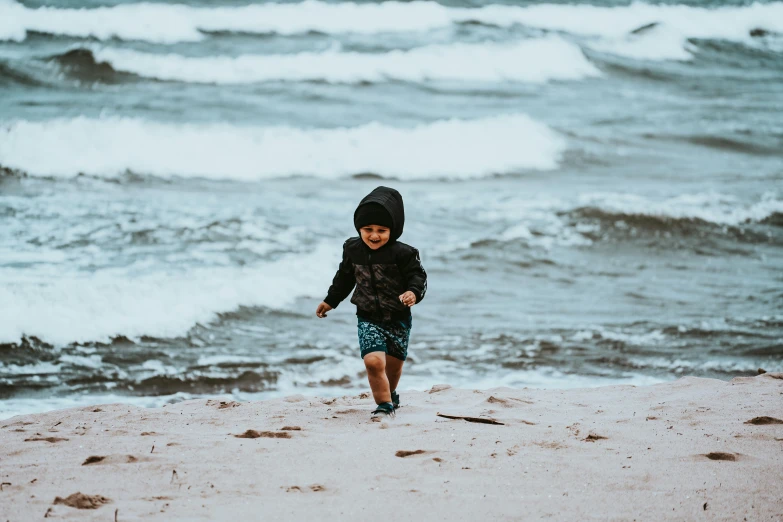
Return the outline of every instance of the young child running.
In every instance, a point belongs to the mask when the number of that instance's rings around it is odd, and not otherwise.
[[[396,240],[402,235],[405,218],[403,200],[398,191],[385,187],[378,187],[361,201],[354,214],[354,226],[361,236],[348,239],[343,246],[342,260],[326,297],[317,307],[316,315],[322,319],[355,289],[351,301],[357,307],[359,343],[369,382],[377,406],[372,417],[393,416],[395,409],[399,407],[399,396],[396,390],[406,358],[412,322],[410,307],[420,302],[427,291],[427,276],[421,265],[418,250]]]

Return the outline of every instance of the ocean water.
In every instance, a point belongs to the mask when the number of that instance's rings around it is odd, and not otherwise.
[[[0,417],[105,401],[153,405],[208,395],[230,395],[241,400],[289,394],[344,395],[368,388],[357,346],[354,311],[347,301],[322,321],[313,315],[334,274],[357,201],[379,183],[395,187],[404,195],[408,222],[402,240],[419,248],[429,279],[429,295],[414,310],[414,329],[402,389],[423,389],[442,381],[459,387],[528,386],[555,388],[663,382],[686,374],[724,379],[783,369],[783,2],[681,2],[456,0],[399,2],[266,2],[199,0],[137,2],[121,0],[0,0]]]

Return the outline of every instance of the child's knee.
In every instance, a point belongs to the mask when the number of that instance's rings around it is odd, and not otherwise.
[[[367,371],[371,373],[375,373],[384,372],[386,367],[385,354],[382,352],[374,352],[367,354],[364,358],[364,363]]]

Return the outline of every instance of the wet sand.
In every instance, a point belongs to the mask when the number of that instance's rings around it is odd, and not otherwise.
[[[783,520],[783,373],[723,381],[688,377],[669,383],[645,387],[619,386],[572,390],[509,389],[459,390],[440,384],[428,392],[402,393],[403,407],[393,421],[371,422],[368,415],[373,405],[368,394],[331,400],[298,396],[242,404],[223,399],[193,400],[153,410],[115,404],[21,416],[0,421],[0,520],[13,522],[43,519],[120,521],[143,520],[330,520],[530,520]]]

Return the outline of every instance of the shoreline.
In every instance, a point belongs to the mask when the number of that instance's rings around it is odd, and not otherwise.
[[[402,393],[403,407],[392,421],[370,422],[371,399],[365,394],[326,399],[298,396],[243,403],[219,399],[197,399],[150,409],[121,404],[101,405],[20,416],[0,421],[0,519],[13,522],[43,517],[79,520],[225,520],[240,515],[248,518],[365,520],[369,516],[382,519],[524,519],[677,520],[703,518],[710,520],[783,520],[783,373],[769,373],[754,377],[739,377],[729,381],[691,377],[643,387],[625,385],[561,390],[496,388],[488,390],[461,390],[438,384],[428,392]]]

